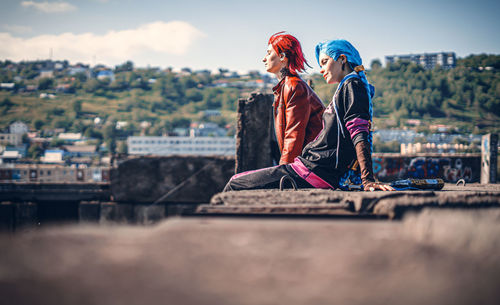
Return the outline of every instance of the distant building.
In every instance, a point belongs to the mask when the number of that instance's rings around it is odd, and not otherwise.
[[[15,88],[15,83],[0,83],[0,90],[14,90]]]
[[[21,153],[19,151],[13,150],[5,150],[0,156],[0,164],[7,163],[15,163],[15,162],[23,157]]]
[[[71,75],[75,75],[81,73],[87,75],[89,75],[89,71],[88,67],[87,67],[80,65],[76,65],[78,66],[73,66],[68,69],[68,74]]]
[[[10,133],[0,133],[0,144],[9,145],[18,146],[22,144],[22,134]]]
[[[418,153],[463,153],[468,151],[472,151],[473,149],[478,148],[473,144],[462,144],[454,143],[456,144],[442,143],[438,144],[434,143],[410,143],[406,144],[402,143],[400,146],[401,148],[400,153],[403,155],[410,155]]]
[[[63,147],[66,152],[66,155],[71,158],[78,157],[88,157],[92,158],[97,156],[97,150],[95,145],[66,145]]]
[[[415,138],[418,137],[424,136],[424,134],[415,132],[417,131],[412,130],[390,129],[378,129],[374,131],[373,136],[378,138],[382,142],[387,142],[396,141],[400,143],[413,143]]]
[[[38,96],[42,99],[55,99],[56,97],[56,95],[49,93],[42,93]]]
[[[67,142],[77,142],[83,140],[82,134],[80,133],[59,133],[57,137],[58,139],[63,140]]]
[[[189,134],[189,129],[187,128],[183,128],[177,127],[179,128],[174,128],[173,130],[173,134],[176,136],[188,136]]]
[[[54,77],[54,73],[53,70],[43,70],[45,71],[40,71],[39,79],[40,78],[52,78]]]
[[[58,84],[56,87],[56,92],[63,93],[74,93],[74,88],[70,85],[72,84]]]
[[[123,129],[128,126],[128,122],[124,121],[117,121],[115,127],[117,127],[115,128],[119,130]]]
[[[440,66],[445,69],[450,69],[456,67],[456,56],[454,52],[442,52],[438,53],[427,53],[419,54],[399,55],[385,56],[386,64],[391,64],[400,61],[407,61],[412,62],[418,64],[422,66],[426,69],[432,69],[439,65]]]
[[[68,183],[75,182],[105,182],[110,180],[110,167],[89,167],[84,165],[82,166],[67,166],[56,164],[4,164],[0,166],[0,182],[64,182]]]
[[[40,158],[41,162],[46,163],[64,163],[64,154],[65,154],[63,150],[46,150],[43,156]]]
[[[163,137],[141,136],[127,137],[128,154],[133,155],[235,155],[235,138],[229,137]]]
[[[447,132],[453,129],[454,129],[453,126],[441,124],[431,124],[433,125],[429,125],[429,129],[433,131],[441,132]]]
[[[191,124],[193,125],[189,132],[191,137],[225,137],[227,134],[227,130],[218,126],[217,124],[210,122],[203,122],[205,123],[201,123],[196,126],[196,124]]]
[[[109,79],[112,83],[115,79],[115,76],[113,72],[110,70],[103,70],[98,72],[96,78],[100,80]]]
[[[29,129],[28,125],[20,121],[16,121],[9,126],[10,133],[13,134],[21,134],[21,135],[28,132],[29,130]]]
[[[200,114],[205,117],[217,117],[221,116],[221,114],[220,110],[214,109],[210,109],[206,110],[200,111]]]

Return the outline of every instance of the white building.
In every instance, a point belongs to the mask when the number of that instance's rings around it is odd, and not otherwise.
[[[19,146],[22,144],[22,134],[16,133],[0,133],[0,144],[8,145]]]
[[[28,132],[29,130],[28,125],[20,121],[16,121],[9,126],[10,133],[13,134],[21,134],[21,135]]]
[[[60,150],[46,150],[43,156],[40,158],[42,163],[64,163],[63,156],[64,158],[64,151]]]
[[[386,56],[385,58],[387,64],[391,64],[400,61],[407,61],[415,63],[420,65],[427,69],[434,69],[438,65],[446,69],[450,69],[456,67],[456,56],[454,52],[442,52],[438,53],[432,53],[416,54],[400,55]]]
[[[235,155],[235,138],[231,137],[165,137],[143,136],[127,137],[128,154],[133,155]]]
[[[82,134],[80,133],[61,133],[57,135],[57,137],[58,139],[63,140],[69,142],[77,142],[83,140]]]
[[[108,79],[112,82],[115,81],[115,77],[114,73],[110,70],[103,70],[98,72],[96,78],[100,80],[103,80]]]

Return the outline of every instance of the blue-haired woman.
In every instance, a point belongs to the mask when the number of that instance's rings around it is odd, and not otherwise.
[[[347,40],[332,40],[323,43],[319,43],[316,47],[316,58],[321,68],[321,72],[326,82],[330,84],[339,83],[331,102],[322,115],[323,128],[315,139],[305,146],[300,156],[295,159],[293,163],[238,174],[232,177],[226,186],[224,191],[235,190],[271,188],[277,188],[283,176],[289,176],[300,189],[309,187],[330,189],[343,188],[348,182],[356,184],[361,183],[365,191],[382,190],[394,190],[389,186],[375,181],[373,173],[371,153],[372,136],[370,131],[372,116],[372,106],[371,99],[375,89],[367,82],[361,58],[357,50]]]

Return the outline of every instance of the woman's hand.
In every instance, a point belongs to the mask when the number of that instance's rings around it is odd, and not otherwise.
[[[395,189],[389,185],[383,183],[377,182],[367,182],[363,184],[364,191],[373,191],[377,190],[388,191],[395,191]]]

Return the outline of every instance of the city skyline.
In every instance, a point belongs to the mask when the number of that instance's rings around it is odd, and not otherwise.
[[[314,54],[314,47],[317,42],[327,39],[344,38],[350,40],[359,50],[367,67],[374,58],[383,61],[386,55],[443,52],[455,52],[458,57],[483,53],[500,54],[500,41],[494,38],[500,22],[496,17],[500,4],[496,1],[476,1],[472,6],[464,1],[430,1],[406,2],[390,0],[377,2],[361,1],[350,3],[335,1],[310,1],[306,4],[301,1],[257,1],[245,2],[213,1],[207,3],[202,1],[164,2],[150,0],[138,1],[129,0],[125,1],[110,0],[24,1],[4,0],[0,14],[0,59],[17,61],[42,59],[67,60],[73,63],[116,65],[131,59],[139,67],[151,66],[216,70],[222,68],[243,72],[250,70],[265,71],[262,61],[269,36],[276,32],[284,30],[296,36],[301,42],[307,59],[312,67],[309,72],[319,71]]]

